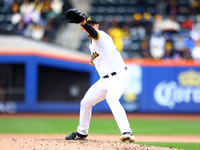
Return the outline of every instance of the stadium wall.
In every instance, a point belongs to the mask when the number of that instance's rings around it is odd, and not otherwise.
[[[27,50],[17,51],[7,50],[5,51],[1,50],[0,55],[0,72],[2,73],[1,66],[11,65],[14,67],[22,68],[22,83],[23,83],[21,96],[15,96],[0,100],[0,112],[6,113],[27,112],[51,112],[60,113],[62,112],[75,113],[79,112],[80,106],[80,101],[86,91],[99,78],[95,68],[89,65],[89,57],[53,52],[48,52],[36,50]],[[191,60],[129,60],[125,60],[131,75],[131,82],[129,87],[121,98],[120,101],[127,112],[138,112],[161,113],[200,113],[200,63]],[[93,113],[110,112],[110,109],[105,101],[104,101],[93,107]],[[18,82],[20,78],[11,78],[13,83]],[[9,92],[16,88],[11,86]]]

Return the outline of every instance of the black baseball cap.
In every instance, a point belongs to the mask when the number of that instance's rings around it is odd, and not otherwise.
[[[97,23],[96,19],[92,16],[88,16],[86,19],[86,22],[89,23],[93,23],[97,24]]]

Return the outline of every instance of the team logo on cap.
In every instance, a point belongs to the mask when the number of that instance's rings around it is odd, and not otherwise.
[[[93,20],[89,17],[88,16],[87,21]]]

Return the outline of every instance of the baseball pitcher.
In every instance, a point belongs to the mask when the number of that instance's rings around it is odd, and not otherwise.
[[[94,17],[90,16],[88,17],[83,13],[76,9],[69,9],[66,13],[66,21],[69,23],[73,23],[80,24],[83,31],[88,37],[91,42],[90,46],[91,56],[90,60],[90,64],[95,67],[100,77],[100,79],[90,87],[81,101],[79,124],[77,131],[65,137],[66,140],[87,139],[89,127],[92,111],[92,106],[106,99],[107,102],[113,114],[119,128],[121,132],[120,140],[124,142],[128,141],[129,142],[135,142],[135,138],[132,134],[132,130],[131,129],[124,109],[120,103],[119,100],[123,93],[127,88],[129,84],[130,80],[130,76],[127,68],[123,60],[112,39],[108,34],[103,31],[99,30],[99,25]]]

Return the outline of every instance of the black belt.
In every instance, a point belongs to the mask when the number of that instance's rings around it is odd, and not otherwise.
[[[117,74],[116,72],[112,72],[111,75],[113,76]],[[105,76],[102,77],[104,78],[109,78],[109,75],[105,75]],[[128,68],[126,67],[123,68],[126,70],[128,70]]]

